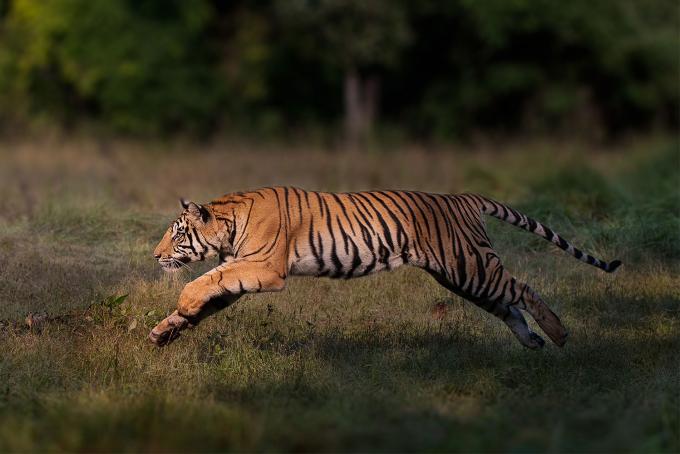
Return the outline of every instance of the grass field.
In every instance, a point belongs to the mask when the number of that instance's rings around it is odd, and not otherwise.
[[[260,146],[230,145],[103,143],[58,140],[3,142],[0,151],[0,451],[264,451],[579,451],[680,452],[680,158],[677,142],[658,138],[635,140],[611,149],[539,142],[476,149],[426,150],[414,148],[359,155]],[[550,344],[540,351],[524,350],[501,322],[441,288],[426,273],[406,268],[357,280],[292,279],[283,293],[247,296],[162,350],[147,343],[148,330],[173,309],[182,285],[212,265],[203,263],[176,277],[164,275],[150,253],[178,209],[179,195],[203,202],[226,192],[274,184],[291,184],[318,190],[397,188],[450,192],[477,191],[510,203],[604,260],[621,258],[625,265],[612,276],[577,261],[538,238],[490,219],[491,236],[507,267],[539,292],[571,332],[564,350]],[[24,321],[33,312],[33,327]]]

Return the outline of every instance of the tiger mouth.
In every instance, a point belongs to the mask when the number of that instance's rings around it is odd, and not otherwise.
[[[173,258],[166,258],[158,260],[158,261],[163,270],[167,272],[176,272],[184,266],[184,261],[179,259]]]

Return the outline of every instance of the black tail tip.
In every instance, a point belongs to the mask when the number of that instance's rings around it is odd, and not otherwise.
[[[611,273],[615,271],[622,263],[620,260],[614,260],[608,264],[606,271],[609,273]]]

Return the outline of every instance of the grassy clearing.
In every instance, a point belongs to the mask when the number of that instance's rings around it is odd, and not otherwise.
[[[507,150],[446,151],[400,150],[390,154],[348,155],[319,153],[312,150],[275,150],[209,146],[199,151],[178,144],[169,150],[132,144],[52,143],[3,144],[0,154],[0,451],[357,450],[680,451],[680,366],[679,167],[677,143],[646,140],[615,151],[536,143]],[[436,285],[426,274],[410,268],[347,282],[294,278],[281,294],[248,296],[161,351],[146,343],[147,331],[172,309],[182,285],[211,265],[205,264],[173,279],[161,273],[149,253],[177,209],[177,195],[204,201],[224,192],[271,184],[294,184],[313,189],[341,190],[394,187],[450,192],[473,190],[508,201],[605,259],[622,258],[625,266],[612,276],[578,263],[543,241],[490,219],[491,234],[508,267],[539,291],[572,333],[564,350],[550,345],[538,352],[524,350],[498,321]],[[47,312],[52,320],[30,331],[22,322],[28,312]],[[118,306],[102,304],[110,295],[130,295]]]

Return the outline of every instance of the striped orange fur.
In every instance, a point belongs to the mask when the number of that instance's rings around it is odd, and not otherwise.
[[[576,248],[546,226],[503,204],[475,194],[448,195],[408,191],[372,191],[349,193],[312,192],[290,187],[272,187],[249,192],[228,194],[205,205],[182,202],[184,210],[169,228],[153,254],[166,270],[178,269],[186,263],[219,256],[219,265],[185,286],[180,296],[177,310],[153,329],[150,335],[152,342],[163,345],[177,337],[180,331],[233,302],[244,293],[282,290],[288,276],[299,275],[350,279],[406,265],[422,268],[449,290],[467,299],[503,320],[522,344],[531,348],[543,347],[544,341],[530,329],[519,309],[527,311],[556,345],[563,346],[568,333],[559,319],[528,284],[517,281],[503,266],[487,235],[483,215],[490,215],[540,236],[584,262],[611,273],[621,264],[619,260],[608,263],[597,259]]]

